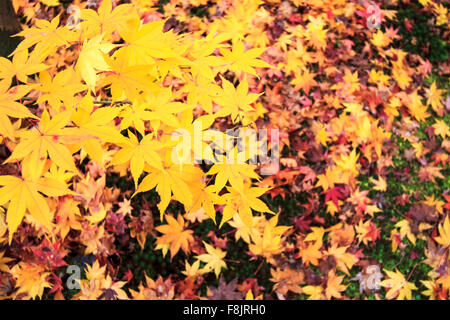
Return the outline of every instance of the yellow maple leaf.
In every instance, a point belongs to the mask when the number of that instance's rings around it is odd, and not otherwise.
[[[91,9],[82,9],[80,12],[80,17],[82,21],[80,26],[88,36],[101,34],[108,35],[115,31],[122,35],[126,31],[129,22],[137,17],[137,13],[133,9],[132,4],[123,4],[116,6],[113,10],[111,0],[102,0],[97,12]]]
[[[166,244],[171,246],[169,247],[171,254],[172,259],[180,248],[186,253],[190,253],[190,245],[194,243],[193,232],[194,231],[185,229],[185,223],[183,218],[181,214],[179,214],[176,220],[172,215],[166,215],[167,224],[156,227],[155,229],[163,234],[162,236],[157,238],[156,244]]]
[[[412,283],[407,281],[404,276],[400,271],[396,270],[395,272],[391,271],[385,269],[385,272],[388,277],[388,279],[381,281],[379,284],[387,289],[386,298],[390,300],[396,298],[397,300],[401,300],[405,299],[410,300],[412,299],[412,290],[417,290],[417,287]]]
[[[224,78],[222,78],[222,91],[219,96],[215,97],[215,102],[219,105],[224,107],[215,114],[216,117],[224,117],[230,115],[233,121],[237,121],[240,112],[245,111],[250,111],[255,110],[249,105],[256,101],[260,94],[248,93],[248,83],[246,77],[239,83],[236,89],[232,83]]]
[[[1,82],[4,82],[8,85],[10,85],[13,78],[16,77],[18,81],[22,82],[27,83],[28,79],[28,76],[42,71],[48,68],[49,66],[42,64],[39,58],[34,52],[29,56],[27,48],[14,54],[12,61],[3,57],[0,57],[0,74]]]
[[[11,242],[14,233],[23,219],[26,212],[29,212],[34,219],[49,230],[51,229],[51,221],[53,214],[50,210],[46,200],[40,193],[41,192],[48,196],[55,197],[74,193],[66,188],[66,185],[60,181],[51,178],[43,177],[39,178],[40,174],[36,176],[31,174],[32,167],[30,157],[22,162],[22,177],[7,175],[0,176],[0,186],[4,186],[0,190],[0,206],[9,202],[8,208],[6,214],[6,220],[9,232],[9,241]]]
[[[248,246],[251,252],[256,255],[260,255],[266,258],[266,259],[270,259],[273,255],[280,253],[283,249],[281,243],[281,235],[292,227],[286,226],[277,226],[278,220],[278,214],[269,220],[266,224],[262,233],[262,234],[256,232],[252,234],[252,243]]]
[[[387,185],[386,181],[383,177],[379,176],[378,179],[370,178],[369,181],[375,185],[373,188],[375,190],[385,192],[387,189]]]
[[[299,251],[297,255],[297,257],[301,258],[303,263],[306,265],[312,264],[316,266],[318,265],[319,261],[323,256],[323,254],[320,249],[321,249],[321,243],[319,242],[315,242],[307,245],[302,245],[299,247]]]
[[[204,269],[208,271],[214,271],[217,278],[218,278],[222,268],[228,268],[224,260],[223,260],[228,252],[222,250],[219,248],[215,248],[207,243],[203,242],[205,246],[207,253],[202,254],[195,257],[200,261],[206,263]]]
[[[190,179],[189,174],[188,176],[189,171],[194,172],[196,167],[186,165],[180,166],[176,165],[172,165],[163,170],[155,170],[149,169],[152,171],[142,180],[133,196],[141,192],[145,192],[156,187],[156,189],[161,199],[160,203],[157,205],[162,219],[166,209],[171,199],[171,195],[173,194],[175,199],[183,203],[187,209],[192,206],[193,197],[189,185],[194,184],[194,179]]]
[[[309,22],[306,27],[308,32],[305,35],[305,37],[314,48],[318,50],[324,50],[326,46],[326,42],[327,30],[324,29],[325,24],[324,20],[320,17],[316,18],[310,15],[308,15]]]
[[[162,171],[163,167],[161,158],[157,151],[164,147],[159,141],[155,140],[153,134],[146,134],[140,142],[135,135],[129,131],[128,133],[129,139],[126,144],[118,144],[123,147],[116,153],[111,161],[111,165],[118,165],[130,161],[130,169],[135,183],[135,187],[137,187],[137,182],[144,169],[145,162],[146,163]]]
[[[31,264],[23,262],[20,262],[11,269],[11,273],[16,280],[16,285],[19,289],[15,292],[14,296],[18,296],[22,293],[26,294],[25,298],[32,299],[39,297],[41,298],[43,294],[45,288],[50,288],[51,286],[49,282],[45,279],[50,275],[50,272],[45,272],[44,267],[39,265]]]
[[[103,54],[106,54],[117,46],[106,42],[102,42],[102,35],[99,35],[89,40],[85,41],[83,45],[77,61],[76,67],[80,74],[82,78],[86,83],[91,91],[95,91],[95,88],[97,80],[97,70],[105,71],[109,69],[109,65],[105,61]]]
[[[447,136],[450,136],[450,130],[448,126],[444,121],[439,119],[440,120],[436,120],[435,124],[431,125],[434,129],[436,135],[440,135],[443,139],[446,139]]]
[[[407,236],[408,239],[415,245],[416,238],[414,234],[411,231],[411,229],[408,220],[404,219],[395,224],[395,227],[398,227],[399,229],[400,234],[402,237]]]
[[[448,214],[443,224],[440,224],[438,228],[439,232],[439,236],[435,237],[435,241],[445,247],[445,248],[450,247],[450,220]]]
[[[347,285],[343,285],[342,282],[343,278],[344,280],[344,276],[338,276],[336,275],[334,270],[330,270],[328,274],[327,285],[325,290],[325,294],[328,299],[334,298],[333,297],[338,299],[342,297],[342,296],[341,292],[345,290],[349,286]]]
[[[307,285],[309,286],[302,287],[302,292],[308,295],[309,295],[308,300],[321,300],[326,298],[324,294],[323,293],[324,290],[322,286],[318,285],[318,286]]]
[[[234,72],[241,72],[243,71],[258,77],[258,75],[253,67],[264,68],[270,68],[271,66],[266,62],[257,58],[266,50],[263,48],[253,48],[245,51],[244,43],[240,40],[233,41],[233,42],[231,51],[224,48],[220,49],[220,53],[223,55],[224,61],[231,64],[230,70]]]
[[[345,251],[349,248],[347,246],[339,247],[335,244],[330,248],[328,250],[326,254],[331,255],[335,258],[336,262],[336,268],[340,270],[346,274],[349,275],[349,269],[351,269],[352,268],[354,264],[358,262],[358,258],[353,254]]]
[[[225,203],[222,219],[219,227],[221,227],[224,223],[232,218],[238,212],[243,222],[250,228],[252,228],[252,209],[258,212],[266,213],[265,212],[274,214],[267,206],[265,203],[258,198],[268,190],[268,188],[250,187],[250,184],[245,184],[242,190],[240,191],[232,187],[227,187],[228,192],[222,196]]]
[[[15,147],[13,152],[5,162],[11,162],[15,160],[20,160],[30,155],[31,174],[35,176],[42,171],[43,166],[48,155],[58,166],[68,171],[79,173],[75,165],[71,152],[65,144],[71,142],[75,139],[74,135],[76,131],[64,127],[69,123],[72,111],[69,111],[58,113],[51,120],[49,115],[46,111],[42,114],[41,121],[30,130],[24,131],[20,134],[21,139],[19,144]]]

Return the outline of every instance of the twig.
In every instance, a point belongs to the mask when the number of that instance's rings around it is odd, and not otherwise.
[[[226,262],[237,263],[241,263],[241,262],[236,260],[224,259]]]
[[[419,263],[416,263],[413,268],[408,277],[406,281],[408,282],[410,278],[415,270],[418,264]]]
[[[105,105],[122,104],[132,104],[132,102],[128,100],[119,100],[115,101],[111,100],[95,100],[94,99],[93,104],[101,105]],[[36,99],[37,98],[28,97],[24,97],[20,100],[27,101],[35,101]]]
[[[128,100],[120,100],[116,101],[108,100],[96,100],[92,102],[94,103],[93,104],[109,105],[116,104],[132,104],[132,102]]]
[[[258,267],[254,273],[255,276],[257,273],[258,273],[264,262],[264,259],[262,259],[261,262]]]

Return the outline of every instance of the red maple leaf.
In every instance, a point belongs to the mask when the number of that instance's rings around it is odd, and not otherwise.
[[[335,206],[339,208],[338,201],[340,199],[345,199],[345,196],[343,192],[342,187],[336,186],[336,187],[329,189],[326,191],[325,202],[326,203],[331,199],[335,205]]]
[[[61,247],[61,241],[59,240],[52,245],[48,239],[44,239],[39,246],[31,248],[36,260],[36,264],[45,265],[52,269],[67,265],[63,258],[68,252]]]

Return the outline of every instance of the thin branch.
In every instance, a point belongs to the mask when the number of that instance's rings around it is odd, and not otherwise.
[[[95,100],[94,99],[93,104],[100,105],[105,105],[124,104],[132,104],[132,102],[128,100],[119,100],[115,101],[111,100]],[[36,99],[37,98],[28,97],[24,97],[20,100],[27,101],[35,101]]]
[[[107,105],[118,104],[132,104],[132,102],[128,100],[120,100],[116,101],[108,100],[97,100],[92,102],[95,104]]]

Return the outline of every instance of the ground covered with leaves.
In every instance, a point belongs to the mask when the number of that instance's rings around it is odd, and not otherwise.
[[[20,43],[9,58],[0,58],[0,299],[450,299],[450,167],[449,2],[436,0],[391,0],[370,2],[351,0],[194,0],[172,1],[136,0],[125,1],[11,0],[23,26]],[[249,160],[252,154],[242,130],[230,137],[226,129],[247,128],[279,133],[278,143],[267,137],[268,155],[280,153],[278,169],[267,175],[267,165],[224,161],[225,154]],[[173,137],[182,133],[202,133],[199,145],[189,142],[187,156],[201,161],[177,163],[172,156],[177,144]]]

